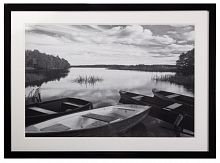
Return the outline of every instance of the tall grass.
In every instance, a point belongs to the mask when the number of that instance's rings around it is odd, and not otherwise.
[[[82,84],[87,84],[85,85],[89,84],[93,85],[98,82],[102,82],[104,80],[102,78],[95,76],[89,76],[85,75],[87,76],[80,76],[72,80],[72,82]]]
[[[194,90],[194,75],[190,75],[186,76],[179,74],[175,74],[177,75],[167,75],[159,76],[155,75],[152,79],[156,81],[165,81],[176,84],[185,86],[185,87],[189,89]]]

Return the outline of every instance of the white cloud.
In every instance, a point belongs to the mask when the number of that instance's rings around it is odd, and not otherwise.
[[[176,28],[188,27],[190,25],[180,24],[172,24],[169,26],[178,27]]]
[[[177,34],[177,31],[169,31],[166,33],[173,34]]]
[[[106,31],[107,37],[110,37],[111,37],[113,42],[125,44],[132,44],[137,46],[139,45],[144,46],[142,45],[155,44],[170,44],[175,42],[176,41],[169,36],[167,35],[158,36],[160,35],[154,36],[153,33],[148,29],[143,29],[143,27],[139,25],[130,25],[132,26],[127,26],[124,28],[120,26],[116,27],[114,27]],[[109,38],[105,38],[107,39]]]
[[[170,44],[172,45],[168,45],[168,49],[170,49],[172,51],[176,51],[181,53],[184,52],[188,51],[194,48],[194,46],[192,45],[184,45],[174,44]]]
[[[154,36],[154,39],[160,43],[163,44],[170,44],[176,42],[174,39],[167,35],[162,35],[164,36]]]
[[[189,41],[194,41],[195,37],[195,32],[194,31],[190,31],[190,32],[183,33],[184,38]]]
[[[192,31],[193,30],[193,26],[187,26],[183,28],[185,29],[183,30],[188,31]]]

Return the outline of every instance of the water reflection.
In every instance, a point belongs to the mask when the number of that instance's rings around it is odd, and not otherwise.
[[[86,85],[86,88],[89,84],[90,85],[94,86],[95,84],[103,81],[103,78],[96,76],[89,76],[85,75],[87,76],[80,76],[72,80],[73,83],[77,83],[81,85]]]
[[[152,80],[155,75],[159,76],[168,75],[175,75],[175,73],[165,72],[145,72],[122,70],[110,70],[102,68],[71,68],[68,74],[64,77],[62,77],[58,80],[54,80],[41,83],[41,95],[42,101],[55,99],[64,97],[68,97],[81,98],[92,102],[95,108],[117,104],[120,98],[119,90],[123,90],[141,94],[146,95],[153,96],[152,89],[154,88],[186,95],[193,96],[193,92],[183,86],[168,82],[157,80]],[[27,86],[25,90],[27,95],[33,88],[33,86]]]
[[[70,70],[53,70],[51,71],[31,71],[33,72],[27,71],[25,73],[25,87],[30,86],[34,86],[32,87],[36,86],[40,87],[43,83],[46,83],[50,81],[57,81],[59,82],[61,78],[65,78],[68,75],[69,71]]]

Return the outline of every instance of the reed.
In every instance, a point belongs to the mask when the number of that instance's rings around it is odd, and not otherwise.
[[[102,78],[95,76],[89,76],[85,75],[87,76],[80,76],[72,80],[72,82],[82,84],[89,84],[93,85],[98,82],[102,82],[104,80]]]
[[[192,89],[194,89],[194,75],[188,75],[188,76],[177,74],[175,75],[167,75],[159,76],[155,75],[153,78],[153,80],[158,81],[165,81],[176,84],[185,86],[186,87]]]

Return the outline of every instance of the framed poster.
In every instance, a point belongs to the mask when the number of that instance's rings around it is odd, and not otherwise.
[[[10,158],[26,157],[45,158],[144,158],[215,158],[216,129],[215,100],[215,87],[216,25],[215,4],[130,4],[124,5],[76,4],[5,4],[5,157]]]

